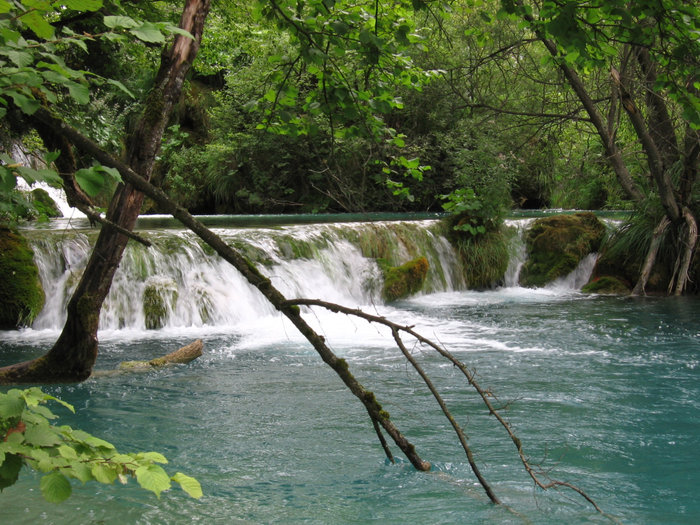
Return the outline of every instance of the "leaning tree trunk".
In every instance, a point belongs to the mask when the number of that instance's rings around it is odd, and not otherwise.
[[[67,305],[67,319],[61,335],[49,352],[40,358],[0,369],[0,382],[48,382],[81,381],[89,376],[97,356],[98,347],[97,334],[101,307],[110,289],[113,278],[129,238],[116,228],[103,226],[79,284]],[[148,179],[151,175],[156,157],[173,108],[180,97],[184,79],[198,51],[205,20],[210,8],[210,0],[186,0],[179,27],[190,33],[193,38],[177,35],[171,48],[161,56],[161,63],[154,88],[149,95],[143,114],[135,132],[129,138],[127,152],[127,164]],[[111,201],[107,214],[107,220],[126,230],[132,230],[142,207],[144,195],[128,183],[119,185]]]

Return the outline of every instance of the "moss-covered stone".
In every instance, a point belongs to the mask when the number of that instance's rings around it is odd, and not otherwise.
[[[593,279],[580,290],[585,293],[606,294],[613,294],[617,295],[630,293],[630,288],[620,280],[615,277],[609,276],[604,276]]]
[[[604,238],[606,231],[604,224],[593,214],[589,212],[570,215],[560,215],[539,219],[534,222],[526,237],[528,259],[521,270],[520,283],[524,286],[542,286],[573,271],[583,258],[590,253],[598,251]]]
[[[428,260],[424,257],[419,257],[400,266],[383,266],[384,282],[382,293],[384,300],[388,302],[397,300],[419,292],[422,288],[426,278],[429,267]]]
[[[0,227],[0,304],[3,308],[0,312],[0,329],[14,329],[23,326],[30,325],[43,308],[45,297],[33,256],[33,252],[25,239],[16,232],[4,227]]]
[[[177,286],[175,282],[170,280],[148,282],[143,293],[143,308],[145,325],[146,329],[158,329],[163,327],[167,320],[169,313],[174,307],[178,297]]]
[[[56,203],[44,189],[38,188],[31,191],[31,198],[34,207],[40,216],[44,216],[48,218],[63,217],[63,215]]]

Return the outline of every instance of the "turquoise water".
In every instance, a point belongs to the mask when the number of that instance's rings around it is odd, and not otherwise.
[[[700,302],[694,298],[619,298],[586,296],[570,291],[506,288],[488,292],[452,292],[428,295],[377,310],[395,320],[415,325],[424,335],[438,339],[476,371],[482,386],[490,387],[522,441],[527,454],[555,478],[581,486],[613,519],[600,515],[577,495],[567,490],[545,492],[535,489],[519,463],[514,447],[455,369],[424,348],[409,346],[429,372],[468,435],[477,460],[504,506],[492,506],[476,483],[457,440],[424,387],[382,330],[317,310],[307,317],[319,324],[334,350],[347,359],[354,374],[372,390],[421,455],[435,466],[430,473],[417,473],[393,448],[399,463],[387,463],[363,407],[286,322],[273,316],[252,327],[182,329],[152,332],[117,330],[101,334],[100,368],[113,368],[119,361],[159,355],[202,336],[206,354],[192,364],[150,373],[101,378],[78,385],[46,388],[76,406],[77,415],[65,414],[61,421],[102,436],[125,450],[159,450],[170,459],[169,472],[181,471],[198,477],[206,495],[197,502],[175,488],[158,499],[136,489],[133,480],[128,486],[75,485],[73,496],[60,506],[45,503],[38,492],[38,477],[27,471],[19,483],[0,494],[0,523],[110,524],[263,523],[588,523],[700,523]],[[0,365],[42,353],[55,337],[55,331],[29,331],[18,333],[0,332]]]

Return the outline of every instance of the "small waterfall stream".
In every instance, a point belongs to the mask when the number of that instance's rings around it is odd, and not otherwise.
[[[445,236],[438,220],[421,220],[288,225],[258,228],[217,228],[217,233],[257,265],[286,296],[317,298],[352,306],[381,305],[382,273],[376,260],[383,257],[390,265],[398,265],[420,256],[427,257],[430,269],[423,290],[425,294],[463,290],[465,286],[460,258]],[[163,228],[142,232],[154,242],[150,249],[134,243],[129,244],[101,313],[100,330],[109,330],[215,326],[220,327],[245,326],[262,317],[274,316],[275,312],[265,299],[240,276],[236,270],[216,255],[189,231]],[[65,319],[65,307],[85,265],[94,231],[54,231],[27,232],[34,248],[47,299],[44,309],[33,325],[33,329],[56,330],[61,328]],[[515,287],[526,254],[522,238],[531,219],[509,221],[519,232],[513,244],[510,265],[505,277],[505,287]],[[592,255],[571,276],[550,285],[561,289],[578,289],[587,281],[596,258]]]

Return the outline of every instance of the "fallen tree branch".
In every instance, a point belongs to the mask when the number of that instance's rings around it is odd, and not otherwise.
[[[581,489],[571,483],[549,479],[543,482],[539,477],[547,475],[543,472],[536,472],[525,455],[521,441],[508,423],[489,399],[493,395],[487,390],[481,387],[475,379],[474,373],[445,348],[416,332],[412,326],[404,326],[391,321],[383,317],[366,313],[359,309],[354,309],[321,300],[299,298],[287,301],[289,305],[304,306],[318,306],[334,312],[359,317],[371,323],[381,324],[390,328],[395,341],[400,350],[416,370],[426,384],[455,430],[466,453],[471,468],[492,502],[499,503],[498,499],[484,479],[474,461],[472,453],[466,441],[466,437],[447,408],[444,402],[427,375],[406,348],[399,335],[401,332],[411,335],[420,343],[432,348],[448,360],[463,373],[469,383],[477,392],[487,408],[490,415],[494,416],[505,430],[516,447],[521,462],[531,478],[538,487],[544,490],[556,487],[566,487],[576,492],[592,505],[599,513],[604,514],[596,502]]]

